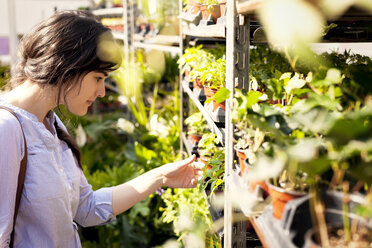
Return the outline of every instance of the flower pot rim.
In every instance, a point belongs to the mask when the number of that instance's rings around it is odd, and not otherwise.
[[[236,143],[233,148],[237,151],[242,152],[243,152],[249,148],[244,149],[240,148],[239,147],[238,149]]]
[[[286,189],[273,185],[270,181],[271,180],[267,180],[266,183],[268,185],[269,189],[272,189],[278,192],[282,193],[286,193],[297,196],[304,196],[308,194],[308,192],[299,191]]]

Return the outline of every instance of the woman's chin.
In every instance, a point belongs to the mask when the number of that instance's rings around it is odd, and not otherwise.
[[[86,115],[88,109],[86,108],[85,110],[81,109],[82,110],[68,110],[73,114],[78,116],[82,116]]]

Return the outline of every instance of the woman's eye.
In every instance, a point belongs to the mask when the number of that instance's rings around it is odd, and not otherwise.
[[[99,82],[104,78],[101,77],[96,77],[96,81]]]

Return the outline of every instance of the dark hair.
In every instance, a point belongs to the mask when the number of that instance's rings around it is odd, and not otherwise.
[[[64,93],[63,98],[65,99],[66,95],[77,83],[81,84],[82,78],[88,73],[92,71],[108,72],[116,70],[119,66],[121,62],[121,57],[110,30],[101,24],[98,18],[88,11],[63,11],[53,14],[51,17],[40,23],[29,33],[22,38],[19,47],[19,52],[20,60],[17,65],[15,77],[11,81],[16,84],[22,83],[27,79],[42,86],[57,86],[59,90],[58,93],[57,104],[60,104],[62,88]],[[73,152],[78,161],[80,169],[82,168],[80,158],[80,151],[74,139],[64,131],[55,123],[58,137],[62,140],[66,142]],[[108,42],[113,46],[108,46]]]

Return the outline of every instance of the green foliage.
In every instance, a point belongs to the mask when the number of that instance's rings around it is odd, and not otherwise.
[[[10,78],[10,67],[6,65],[2,65],[0,62],[0,90],[2,90],[8,82]]]
[[[199,237],[203,240],[205,240],[205,247],[212,248],[221,247],[218,236],[218,235],[212,232],[213,224],[209,211],[207,203],[202,193],[196,188],[193,189],[167,189],[162,197],[167,207],[163,209],[163,221],[167,223],[174,223],[174,230],[179,238],[177,241],[182,247],[186,247],[185,241],[187,237],[193,234]]]
[[[203,178],[204,180],[199,181],[199,187],[202,191],[209,190],[210,194],[208,195],[208,199],[211,199],[216,191],[223,191],[225,178],[224,179],[225,163],[225,150],[223,149],[219,150],[215,153],[213,155],[206,165],[203,169]]]
[[[206,132],[208,128],[207,123],[201,112],[197,112],[193,114],[192,114],[188,117],[184,121],[188,128],[188,133],[191,134],[197,134],[201,135],[205,133]]]
[[[203,156],[210,157],[220,149],[217,146],[220,142],[215,133],[204,133],[198,144],[199,152],[200,156]]]
[[[125,133],[116,125],[117,119],[117,115],[112,114],[105,116],[101,119],[94,117],[88,116],[88,118],[81,121],[84,125],[84,129],[87,135],[87,144],[82,148],[84,171],[89,182],[95,190],[102,187],[109,187],[123,183],[141,174],[146,171],[168,162],[176,159],[175,154],[168,152],[175,148],[169,146],[178,146],[179,139],[172,139],[166,142],[157,136],[152,135],[140,127],[136,128],[132,134]],[[174,236],[171,226],[161,221],[161,214],[158,209],[165,206],[160,197],[156,195],[152,195],[147,199],[136,205],[126,212],[117,217],[116,221],[104,226],[83,229],[82,234],[83,246],[92,247],[127,247],[150,246],[159,245],[169,238]],[[96,233],[93,235],[99,237],[97,241],[94,241],[95,238],[89,235],[89,232]]]
[[[360,180],[370,185],[371,172],[370,165],[372,151],[370,146],[371,142],[371,90],[368,81],[372,72],[372,62],[370,58],[351,54],[347,52],[340,54],[332,53],[319,55],[319,64],[311,66],[299,63],[290,64],[278,54],[272,51],[267,47],[259,46],[251,51],[251,78],[248,92],[244,93],[236,89],[234,101],[233,119],[236,129],[236,147],[246,149],[246,154],[259,158],[265,154],[276,160],[284,160],[284,169],[279,177],[284,185],[298,185],[303,183],[312,185],[320,181],[341,185],[342,180],[347,180],[354,184]],[[345,178],[332,179],[331,176],[339,173],[345,173]]]

